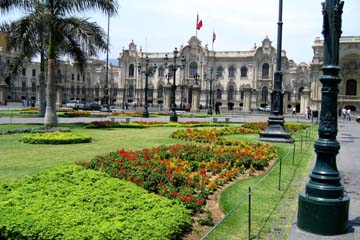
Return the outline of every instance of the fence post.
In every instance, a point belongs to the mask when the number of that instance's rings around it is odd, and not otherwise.
[[[248,194],[248,240],[252,239],[251,238],[251,193],[252,195],[251,187],[249,187]]]
[[[294,141],[293,148],[293,156],[292,163],[294,166],[295,152],[296,148],[296,144]]]
[[[282,166],[282,158],[280,158],[279,171],[279,177],[278,190],[281,191],[281,180]]]

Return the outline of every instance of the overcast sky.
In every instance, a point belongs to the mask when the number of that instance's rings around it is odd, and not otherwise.
[[[263,39],[268,36],[272,42],[273,46],[276,47],[279,0],[118,0],[120,7],[117,16],[110,18],[110,58],[117,58],[123,47],[127,48],[132,39],[138,47],[142,46],[144,51],[153,52],[160,52],[173,51],[174,47],[185,45],[191,36],[195,35],[196,16],[198,11],[199,17],[203,22],[203,26],[198,32],[198,38],[202,41],[203,45],[207,44],[211,48],[212,35],[213,29],[216,33],[217,38],[214,44],[214,50],[228,51],[235,50],[249,50],[255,45],[260,46]],[[287,53],[288,58],[293,60],[297,63],[304,62],[309,63],[312,59],[312,46],[316,37],[321,37],[322,23],[322,10],[321,3],[325,0],[283,0],[283,43],[282,47]],[[360,0],[345,0],[342,29],[344,36],[360,36]],[[92,13],[83,15],[97,22],[107,31],[107,16]],[[101,54],[100,58],[105,58],[105,54]]]

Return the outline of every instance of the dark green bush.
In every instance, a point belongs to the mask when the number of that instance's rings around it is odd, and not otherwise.
[[[111,177],[102,172],[84,169],[80,166],[70,165],[62,165],[15,182],[0,184],[0,239],[98,239],[176,239],[190,222],[189,211],[177,201],[151,194],[134,184]]]
[[[27,133],[36,133],[55,132],[71,132],[71,130],[70,128],[48,127],[37,127],[35,128],[26,128],[8,129],[0,129],[0,135],[8,134]]]
[[[67,144],[82,143],[86,143],[91,142],[91,137],[87,135],[82,135],[73,133],[65,132],[48,132],[44,133],[37,133],[28,135],[24,135],[22,139],[20,141],[25,142],[23,143],[38,144]]]

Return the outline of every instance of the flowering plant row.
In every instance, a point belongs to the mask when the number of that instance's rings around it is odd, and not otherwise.
[[[256,130],[245,128],[224,128],[220,129],[181,129],[173,132],[171,135],[172,138],[182,139],[183,140],[200,142],[205,143],[213,143],[219,145],[237,145],[239,142],[235,140],[228,139],[224,139],[222,136],[226,135],[235,134],[247,134],[258,133],[258,130]]]
[[[195,127],[214,126],[218,126],[216,127],[225,126],[222,124],[215,124],[213,123],[189,121],[185,122],[175,122],[177,123],[169,122],[149,122],[143,121],[121,122],[114,122],[106,120],[107,121],[94,121],[90,123],[85,125],[85,128],[135,128],[156,127]]]
[[[241,142],[239,146],[203,146],[192,144],[180,144],[168,146],[163,145],[150,149],[146,149],[134,151],[119,150],[108,154],[96,157],[89,162],[79,163],[87,168],[98,169],[104,171],[115,177],[133,182],[151,192],[173,199],[179,199],[190,209],[197,211],[203,206],[208,195],[220,185],[225,183],[233,178],[247,169],[263,169],[271,159],[277,158],[277,154],[275,148],[267,144],[259,143],[249,143]]]
[[[245,123],[241,126],[244,128],[246,128],[258,131],[259,132],[263,131],[267,128],[268,124],[267,122],[247,122],[249,123]],[[308,127],[309,126],[308,124],[298,123],[285,123],[285,127],[288,132],[292,134],[302,129],[304,129]]]

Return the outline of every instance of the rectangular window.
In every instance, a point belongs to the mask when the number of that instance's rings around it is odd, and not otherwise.
[[[25,76],[26,74],[26,68],[22,69],[22,75]]]
[[[35,92],[36,90],[36,83],[34,82],[32,82],[32,92]]]
[[[35,77],[36,75],[36,69],[32,69],[32,77]]]
[[[71,79],[72,80],[74,80],[75,76],[72,72]]]
[[[77,74],[77,81],[80,81],[80,76],[81,75]]]
[[[22,90],[25,90],[26,88],[26,82],[24,82],[26,81],[22,82]]]

